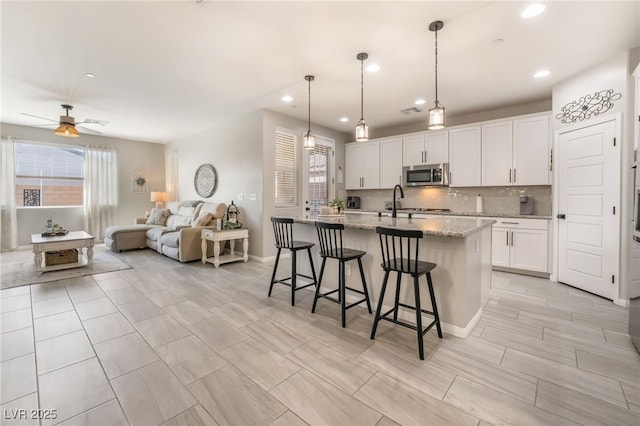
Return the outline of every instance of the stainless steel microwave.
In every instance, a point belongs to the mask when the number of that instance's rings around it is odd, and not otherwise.
[[[449,167],[448,163],[442,163],[440,164],[418,165],[403,167],[403,186],[449,186]]]

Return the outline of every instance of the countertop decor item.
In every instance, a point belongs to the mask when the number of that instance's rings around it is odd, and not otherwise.
[[[197,168],[194,178],[194,186],[197,193],[201,196],[207,198],[211,197],[216,190],[218,178],[217,177],[217,173],[214,167],[210,164],[202,164]]]
[[[240,224],[239,218],[240,212],[239,208],[235,205],[233,200],[226,210],[225,219],[223,225],[223,229],[234,229],[243,227],[241,222]]]
[[[328,206],[333,208],[333,213],[336,214],[340,214],[345,209],[345,205],[344,201],[337,198],[332,199],[334,200],[329,201]]]

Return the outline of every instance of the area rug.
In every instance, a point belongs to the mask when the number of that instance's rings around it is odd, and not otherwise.
[[[104,246],[95,246],[92,264],[87,266],[57,271],[45,272],[37,272],[34,262],[31,249],[0,253],[0,289],[4,289],[26,285],[34,284],[109,272],[132,268],[113,254]]]

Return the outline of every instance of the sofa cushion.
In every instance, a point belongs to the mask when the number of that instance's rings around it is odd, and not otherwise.
[[[164,227],[157,227],[149,229],[148,229],[145,234],[147,239],[153,241],[159,241],[163,233],[167,231],[168,228]]]
[[[197,218],[193,219],[191,223],[192,226],[206,226],[210,223],[213,218],[212,214],[209,212],[204,212],[199,214]]]
[[[175,247],[179,247],[180,237],[180,232],[176,231],[174,232],[168,232],[162,235],[160,241],[161,242],[163,246]]]
[[[211,213],[214,219],[223,219],[226,211],[226,205],[223,203],[207,202],[202,205],[200,210],[200,214],[208,212]]]
[[[161,209],[153,208],[150,213],[149,217],[146,222],[146,224],[153,225],[165,225],[169,211],[166,209]]]

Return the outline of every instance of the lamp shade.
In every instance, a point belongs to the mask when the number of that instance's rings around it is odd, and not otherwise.
[[[54,134],[59,136],[68,137],[79,137],[79,133],[73,124],[63,123],[54,131]]]
[[[435,130],[444,128],[445,126],[444,117],[445,119],[445,108],[436,101],[434,106],[429,111],[429,115],[428,130]]]
[[[163,202],[166,201],[166,192],[151,192],[150,195],[150,201],[156,203],[156,208],[163,208]]]

